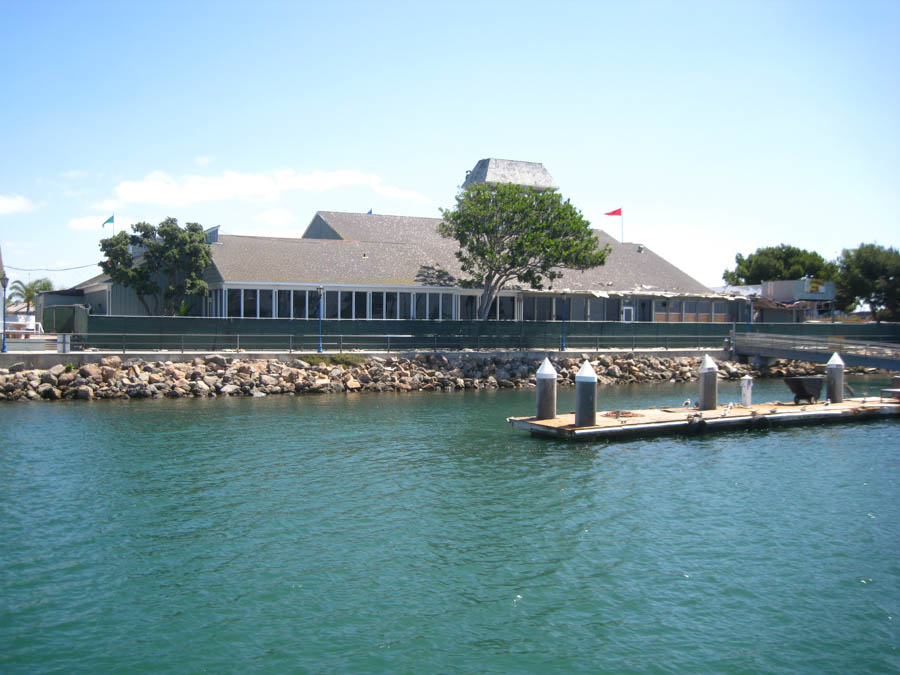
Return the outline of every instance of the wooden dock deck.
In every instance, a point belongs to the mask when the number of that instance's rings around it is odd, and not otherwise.
[[[720,406],[715,410],[701,411],[692,408],[664,407],[641,410],[598,411],[596,426],[574,427],[574,413],[558,415],[555,419],[538,420],[533,417],[511,417],[506,419],[513,428],[528,431],[533,435],[569,439],[620,439],[671,434],[692,434],[741,429],[763,429],[776,426],[788,426],[869,420],[900,415],[900,399],[886,400],[869,397],[846,399],[840,403],[799,404],[778,402],[754,404],[748,408]]]

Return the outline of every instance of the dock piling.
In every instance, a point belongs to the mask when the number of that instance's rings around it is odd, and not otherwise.
[[[718,367],[709,355],[705,353],[699,369],[700,390],[699,403],[699,410],[715,410],[717,407],[717,393]]]
[[[844,376],[844,363],[838,353],[834,352],[826,365],[826,398],[833,403],[843,402]]]
[[[752,395],[753,379],[751,375],[746,375],[741,378],[741,405],[744,407],[750,407],[752,404]]]
[[[546,357],[536,373],[537,406],[536,419],[540,420],[553,419],[556,417],[557,409],[557,372],[553,367],[548,358]]]
[[[575,427],[596,426],[596,407],[597,383],[598,379],[596,373],[588,360],[585,360],[575,377],[576,388]]]

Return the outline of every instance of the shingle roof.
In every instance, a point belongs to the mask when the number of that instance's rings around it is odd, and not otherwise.
[[[461,270],[455,257],[456,243],[439,235],[435,230],[441,219],[328,212],[318,212],[303,237],[299,239],[219,235],[219,242],[211,245],[214,267],[207,276],[209,282],[374,285],[457,285]],[[710,290],[642,245],[619,242],[603,231],[594,230],[599,243],[611,246],[605,266],[585,271],[566,270],[552,285],[555,290],[568,289],[572,291],[664,293],[699,295],[712,294]]]
[[[463,187],[478,183],[508,183],[544,189],[558,189],[558,185],[542,163],[527,162],[492,158],[480,159],[473,169],[468,172],[463,183]]]

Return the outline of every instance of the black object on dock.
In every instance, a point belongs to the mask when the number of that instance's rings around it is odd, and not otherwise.
[[[794,404],[798,403],[802,400],[806,400],[809,403],[816,403],[820,397],[823,381],[823,377],[819,376],[810,376],[806,377],[788,377],[783,379],[794,395]]]

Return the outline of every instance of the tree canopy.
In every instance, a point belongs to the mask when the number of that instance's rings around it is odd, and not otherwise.
[[[134,290],[149,315],[172,315],[177,313],[188,296],[207,296],[209,292],[208,284],[200,278],[204,270],[213,261],[201,224],[188,222],[183,229],[174,218],[168,218],[155,227],[143,221],[132,226],[132,235],[122,231],[100,242],[100,247],[107,259],[98,265],[116,283]],[[152,311],[148,300],[152,302]]]
[[[834,263],[826,261],[820,254],[784,244],[778,246],[761,248],[745,257],[739,253],[735,256],[736,266],[734,270],[724,270],[723,279],[728,285],[745,285],[760,284],[765,281],[788,280],[810,277],[826,280],[834,280],[837,273],[837,267]]]
[[[444,220],[437,228],[442,236],[456,240],[460,247],[456,254],[464,272],[470,275],[472,284],[483,289],[478,312],[479,319],[486,319],[493,301],[505,284],[515,280],[541,290],[544,281],[559,278],[564,268],[583,270],[604,264],[609,247],[600,248],[588,222],[574,206],[553,190],[542,190],[518,185],[479,183],[465,188],[456,196],[456,207],[451,210],[440,209]]]
[[[857,249],[844,249],[838,261],[839,273],[837,284],[837,306],[844,311],[851,311],[861,302],[868,304],[875,320],[900,321],[900,253],[892,247],[888,248],[875,244],[861,244]]]
[[[36,297],[39,292],[53,290],[53,285],[49,278],[41,278],[25,283],[19,280],[14,281],[9,285],[8,302],[26,302],[26,313],[30,313],[32,304],[34,303]]]

